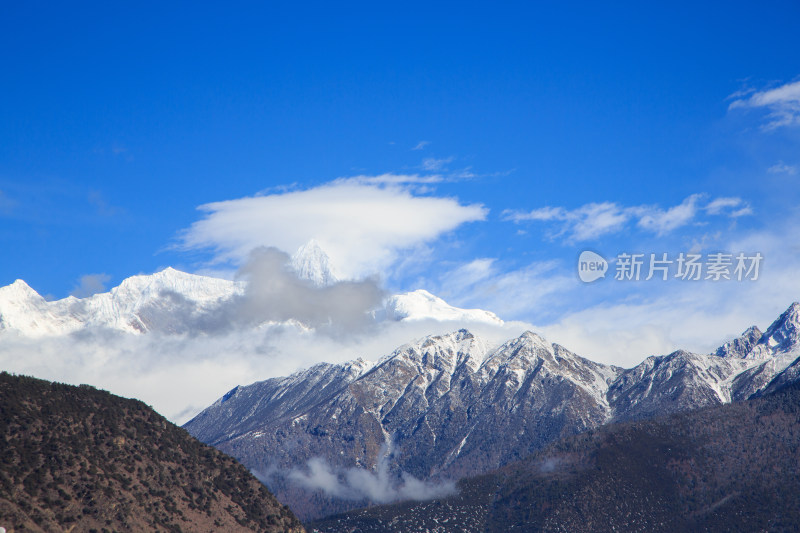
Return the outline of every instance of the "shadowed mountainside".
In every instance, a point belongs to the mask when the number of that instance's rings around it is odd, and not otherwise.
[[[309,526],[310,531],[333,533],[349,531],[371,532],[468,531],[504,532],[509,531],[796,531],[800,524],[800,401],[800,385],[793,384],[777,392],[756,399],[638,422],[613,424],[560,441],[523,460],[482,476],[465,479],[459,483],[460,495],[445,499],[373,507],[323,519]]]
[[[713,354],[697,354],[679,350],[664,356],[652,356],[630,369],[598,364],[528,331],[496,348],[467,330],[422,339],[402,346],[374,364],[361,360],[335,365],[323,363],[283,378],[276,378],[234,388],[184,426],[197,438],[233,456],[258,473],[280,500],[289,504],[302,520],[311,520],[376,503],[399,501],[385,497],[388,490],[406,487],[409,479],[434,485],[484,473],[529,456],[553,442],[609,423],[634,421],[752,398],[797,380],[800,374],[800,303],[794,303],[763,334],[754,326]],[[352,476],[380,481],[384,448],[393,451],[388,461],[386,482],[375,486],[349,482]],[[431,495],[414,493],[406,495],[423,500]]]

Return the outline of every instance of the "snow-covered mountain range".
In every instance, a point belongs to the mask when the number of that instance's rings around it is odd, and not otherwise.
[[[246,292],[246,281],[234,281],[182,272],[172,268],[167,268],[154,274],[131,276],[110,291],[83,298],[69,297],[49,302],[21,279],[0,289],[0,333],[13,332],[28,337],[38,337],[67,335],[88,328],[104,328],[132,334],[154,332],[174,334],[203,332],[203,316],[215,312],[227,301]],[[373,311],[376,320],[433,320],[503,324],[498,317],[487,311],[453,307],[423,289],[389,296],[384,301],[382,307]],[[329,286],[338,282],[327,255],[315,242],[311,241],[300,249],[291,259],[289,264],[298,277],[317,287]]]
[[[355,506],[362,502],[335,501],[300,489],[290,481],[314,458],[324,458],[333,473],[355,468],[373,471],[381,460],[382,449],[392,449],[395,473],[422,479],[455,478],[484,472],[529,454],[561,436],[575,434],[611,421],[631,420],[726,403],[759,395],[799,378],[800,370],[800,304],[795,303],[763,333],[754,327],[712,354],[696,354],[683,351],[649,358],[630,370],[596,363],[528,331],[496,348],[466,330],[426,338],[403,346],[375,363],[359,360],[339,365],[321,364],[295,374],[235,388],[184,426],[195,436],[235,456],[257,472],[272,472],[270,487],[304,517],[313,517]]]
[[[709,355],[682,351],[651,357],[630,369],[596,363],[529,331],[499,344],[480,337],[466,324],[503,326],[503,321],[489,311],[456,308],[425,290],[387,296],[369,313],[376,322],[401,323],[401,332],[417,321],[433,320],[463,328],[451,333],[426,337],[404,345],[375,362],[359,360],[338,364],[322,363],[289,375],[234,388],[185,425],[193,435],[235,456],[250,468],[269,475],[270,488],[306,519],[368,502],[336,499],[315,492],[308,461],[324,461],[326,472],[339,480],[343,471],[383,472],[388,459],[395,479],[427,483],[481,473],[524,456],[558,438],[587,430],[612,421],[625,421],[735,401],[763,394],[800,379],[800,304],[795,303],[764,332],[753,326]],[[0,338],[24,337],[26,350],[40,339],[83,338],[82,332],[108,331],[123,339],[153,339],[160,345],[165,337],[196,340],[219,332],[220,317],[238,300],[254,297],[248,283],[191,274],[168,268],[157,273],[130,277],[109,291],[88,297],[48,301],[21,280],[0,288]],[[305,290],[331,294],[330,288],[342,286],[324,250],[311,241],[285,262],[285,269]],[[277,325],[307,331],[310,326],[290,319]],[[109,361],[102,354],[86,368],[103,368]],[[235,327],[270,327],[274,322],[249,322]],[[119,365],[128,348],[123,346],[114,362]],[[40,368],[51,360],[38,358]],[[304,478],[303,487],[292,482]]]
[[[230,296],[241,293],[244,287],[242,283],[215,278],[184,273],[170,267],[155,274],[134,276],[126,279],[118,286],[109,291],[84,298],[69,297],[53,301],[47,301],[23,281],[18,279],[10,285],[0,288],[0,332],[14,331],[25,336],[35,337],[64,335],[86,328],[97,327],[138,334],[150,331],[178,332],[183,330],[183,324],[169,318],[176,315],[170,312],[176,307],[189,305],[198,313],[211,309]]]

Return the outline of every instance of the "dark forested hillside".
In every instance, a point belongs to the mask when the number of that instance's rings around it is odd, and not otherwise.
[[[310,529],[321,532],[366,531],[491,531],[798,531],[800,522],[800,386],[793,385],[762,398],[635,423],[615,424],[559,441],[531,457],[480,477],[461,480],[459,496],[443,500],[376,507],[352,512],[317,522]]]
[[[0,378],[0,525],[8,531],[225,531],[300,532],[303,527],[287,508],[279,504],[263,485],[235,460],[198,441],[139,401],[126,399],[86,386],[76,387],[3,373]]]

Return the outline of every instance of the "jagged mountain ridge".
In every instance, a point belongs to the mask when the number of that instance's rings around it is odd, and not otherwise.
[[[766,331],[762,333],[756,326],[751,326],[739,337],[725,344],[718,349],[714,354],[723,357],[730,357],[746,359],[765,359],[777,354],[792,352],[800,343],[800,302],[795,302],[774,321]]]
[[[333,466],[375,468],[382,445],[391,444],[399,451],[394,455],[395,469],[426,480],[439,477],[457,478],[487,471],[534,452],[550,441],[613,421],[633,420],[722,404],[759,395],[797,377],[800,364],[796,362],[799,344],[791,332],[797,332],[798,304],[794,304],[753,344],[751,328],[722,355],[680,352],[649,358],[631,369],[602,365],[581,357],[530,332],[493,349],[466,330],[405,345],[375,364],[359,361],[343,365],[319,365],[285,378],[277,378],[234,389],[185,425],[191,433],[240,459],[243,463],[261,472],[301,468],[311,457],[325,457]],[[305,501],[296,511],[306,519],[338,508],[307,502],[289,484],[279,480],[270,485],[285,502]]]
[[[295,437],[307,434],[333,434],[337,424],[361,418],[364,422],[359,438],[346,438],[349,442],[374,441],[375,445],[357,450],[356,465],[369,465],[381,444],[392,442],[407,448],[410,435],[421,440],[403,454],[419,457],[416,448],[424,455],[438,455],[440,468],[429,469],[409,464],[406,471],[424,477],[451,469],[460,455],[490,453],[479,439],[469,442],[469,434],[461,435],[466,423],[479,431],[488,430],[498,422],[495,410],[512,409],[528,395],[531,402],[559,402],[566,398],[586,406],[588,413],[569,412],[570,423],[589,428],[605,418],[607,408],[602,396],[607,386],[604,382],[622,371],[584,359],[557,345],[549,345],[538,335],[527,333],[491,351],[488,343],[464,329],[449,335],[432,337],[403,346],[374,365],[361,360],[341,365],[320,364],[285,378],[276,378],[234,389],[185,426],[202,440],[218,445],[228,442],[245,442],[250,438],[272,438],[260,429],[278,424]],[[482,397],[491,399],[484,412],[462,413],[464,407],[480,405]],[[331,443],[325,439],[315,445],[313,453],[323,453]],[[531,422],[520,408],[516,423],[522,427]],[[284,452],[287,465],[297,458],[296,454]],[[228,422],[220,425],[215,422],[218,418]],[[454,411],[466,416],[453,418]]]

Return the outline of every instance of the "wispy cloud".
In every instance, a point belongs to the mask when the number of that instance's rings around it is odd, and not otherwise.
[[[448,496],[458,493],[454,483],[447,481],[437,483],[418,479],[405,472],[394,474],[391,470],[390,458],[392,457],[385,444],[381,451],[380,458],[374,471],[356,467],[336,469],[322,458],[316,457],[308,461],[305,469],[293,469],[286,475],[291,482],[307,489],[323,491],[327,495],[350,500],[368,500],[374,503],[387,503],[399,500],[424,500]]]
[[[101,192],[96,190],[91,190],[88,192],[87,199],[88,203],[94,207],[98,215],[105,217],[113,217],[125,213],[124,209],[120,207],[112,205],[109,203]]]
[[[720,214],[723,210],[727,209],[740,207],[742,203],[742,199],[735,197],[720,197],[708,203],[705,208],[708,213],[714,215]]]
[[[680,204],[664,210],[656,207],[648,208],[646,207],[634,208],[633,213],[639,216],[637,225],[642,228],[653,232],[660,236],[667,234],[680,227],[684,226],[694,219],[697,213],[699,200],[703,197],[699,194],[695,194],[688,197]],[[715,206],[718,213],[722,208],[722,206]]]
[[[774,88],[745,93],[740,92],[730,96],[733,100],[728,109],[749,108],[762,108],[768,111],[767,117],[769,121],[762,127],[767,130],[800,124],[800,79]]]
[[[0,190],[0,215],[6,215],[11,214],[14,209],[17,205],[17,202],[9,197],[4,191]]]
[[[462,307],[488,309],[507,320],[529,320],[532,315],[540,317],[557,312],[559,300],[578,284],[576,276],[559,272],[559,261],[539,261],[517,268],[510,269],[494,258],[480,258],[460,265],[444,273],[439,280],[436,291],[453,303]]]
[[[707,213],[711,215],[727,215],[732,218],[736,218],[753,214],[751,206],[738,197],[720,197],[708,203],[704,208]]]
[[[422,140],[424,141],[419,141],[415,146],[410,149],[412,150],[417,151],[423,149],[431,143],[427,141]]]
[[[536,209],[526,213],[509,211],[504,213],[505,219],[520,223],[526,221],[556,221],[563,222],[561,229],[552,235],[554,239],[567,233],[569,240],[576,241],[588,240],[621,230],[631,217],[631,212],[615,203],[605,202],[586,204],[574,210],[568,210],[562,207],[552,207],[548,206]]]
[[[444,169],[450,163],[455,159],[451,156],[444,158],[435,158],[431,157],[423,159],[422,164],[422,168],[427,171],[438,171]]]
[[[795,165],[790,165],[786,164],[782,161],[780,161],[767,169],[767,172],[774,174],[779,174],[796,175],[798,172],[798,167]]]
[[[800,298],[796,275],[800,249],[786,246],[786,242],[796,242],[800,229],[796,224],[781,225],[773,230],[747,234],[734,240],[718,243],[721,249],[736,251],[759,251],[764,257],[764,266],[757,282],[734,282],[722,284],[713,282],[680,282],[653,286],[651,291],[642,291],[631,298],[618,298],[577,307],[573,312],[565,313],[541,329],[548,338],[594,360],[626,366],[637,364],[646,356],[664,354],[680,348],[699,353],[709,353],[724,342],[733,338],[753,324],[764,330],[789,305]]]
[[[87,297],[99,293],[104,292],[106,288],[106,284],[110,281],[111,276],[105,273],[97,273],[95,274],[88,274],[81,277],[76,285],[69,295],[81,298]]]
[[[394,185],[398,186],[403,185],[429,184],[440,183],[445,179],[439,174],[428,175],[408,174],[399,174],[387,173],[374,176],[361,175],[357,176],[339,178],[331,183],[342,184],[351,184],[377,186]]]
[[[549,236],[554,239],[564,237],[569,242],[579,242],[593,240],[605,235],[617,233],[633,225],[641,229],[662,236],[693,222],[701,212],[715,216],[725,215],[734,218],[753,213],[752,209],[744,200],[734,197],[720,197],[705,203],[706,196],[702,194],[692,194],[679,204],[665,209],[653,205],[625,206],[612,202],[590,203],[571,210],[561,207],[546,206],[529,211],[505,210],[502,219],[519,223],[532,221],[556,223],[556,228]]]

